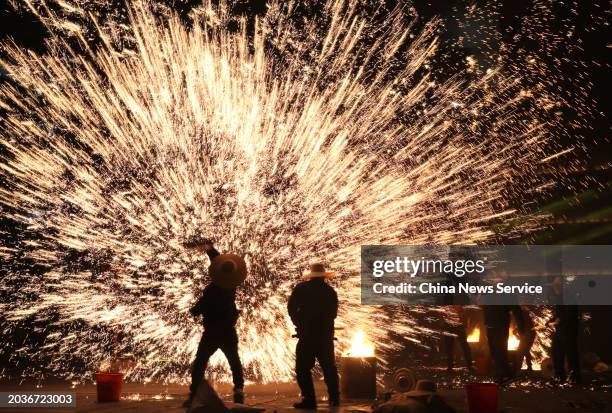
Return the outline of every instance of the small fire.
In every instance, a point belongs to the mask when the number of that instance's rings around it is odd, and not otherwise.
[[[351,341],[351,346],[345,355],[352,357],[374,357],[374,344],[368,340],[364,332],[362,331],[355,332]]]
[[[467,342],[472,343],[478,343],[480,340],[480,328],[476,327],[475,327],[467,338]]]
[[[507,349],[510,350],[516,350],[519,348],[520,342],[519,338],[513,333],[511,333],[508,339]]]

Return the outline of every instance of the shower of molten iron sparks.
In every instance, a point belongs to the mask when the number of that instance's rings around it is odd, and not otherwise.
[[[480,72],[474,58],[469,82],[459,76],[441,84],[432,74],[430,60],[437,50],[436,21],[415,34],[402,8],[388,14],[383,27],[377,19],[359,11],[357,0],[327,0],[322,19],[291,19],[293,3],[270,2],[266,16],[256,22],[254,34],[248,34],[243,20],[232,30],[226,5],[214,6],[209,1],[192,13],[195,22],[188,27],[173,13],[152,13],[149,2],[130,2],[128,22],[114,15],[101,22],[92,21],[97,14],[69,1],[25,1],[51,32],[47,53],[39,55],[7,43],[2,63],[11,80],[0,87],[0,106],[9,114],[3,121],[0,202],[6,217],[19,225],[21,237],[15,245],[2,245],[0,254],[10,275],[3,278],[2,327],[7,334],[21,322],[40,323],[47,336],[43,347],[20,348],[32,358],[53,353],[49,367],[69,377],[85,377],[75,366],[92,368],[111,356],[115,331],[120,333],[120,352],[133,352],[137,366],[127,373],[134,379],[184,380],[201,333],[188,311],[206,281],[207,258],[182,249],[180,242],[195,235],[214,238],[219,250],[244,254],[250,275],[238,292],[240,351],[250,379],[265,381],[288,379],[293,373],[292,324],[286,313],[286,299],[303,270],[312,260],[324,260],[339,274],[334,283],[341,301],[339,321],[379,338],[379,357],[398,346],[385,337],[390,330],[418,345],[421,337],[437,333],[421,321],[427,308],[384,309],[359,305],[359,249],[362,244],[482,243],[495,237],[492,225],[507,223],[518,234],[536,228],[535,220],[517,217],[509,199],[544,191],[551,184],[534,170],[558,156],[572,156],[571,148],[556,149],[551,115],[562,103],[545,84],[526,91],[524,85],[539,81],[539,70],[517,74],[497,51],[493,59],[502,65]],[[219,353],[210,362],[222,379],[227,377],[227,363]],[[94,47],[89,42],[92,26],[102,42]],[[13,270],[13,264],[29,262],[31,269]],[[342,352],[351,346],[347,339],[339,339]]]
[[[375,354],[375,348],[374,343],[371,342],[363,331],[356,331],[353,335],[350,341],[350,346],[345,354],[348,357],[373,357]]]

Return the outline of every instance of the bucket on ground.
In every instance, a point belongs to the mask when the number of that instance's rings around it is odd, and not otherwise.
[[[341,358],[340,365],[341,378],[340,382],[341,388],[340,390],[343,397],[351,399],[376,399],[376,357],[352,357],[346,356]]]
[[[119,401],[121,397],[124,374],[120,373],[96,373],[95,378],[96,378],[97,398],[98,402],[108,402]]]
[[[465,385],[468,409],[468,413],[497,413],[498,403],[499,388],[497,384],[493,383],[470,383]]]

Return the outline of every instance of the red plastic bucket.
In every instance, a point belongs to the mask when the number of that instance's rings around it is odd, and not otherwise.
[[[468,408],[468,413],[496,413],[498,406],[498,385],[493,383],[471,383],[465,385]]]
[[[98,402],[111,402],[120,400],[122,391],[123,379],[124,375],[121,373],[96,373],[97,398]]]

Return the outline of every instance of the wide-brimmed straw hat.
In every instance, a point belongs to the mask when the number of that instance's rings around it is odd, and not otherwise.
[[[214,284],[218,285],[220,287],[230,289],[235,288],[245,281],[247,273],[246,263],[242,257],[236,254],[227,253],[217,256],[212,260],[209,271],[210,276]]]
[[[303,279],[308,279],[324,277],[325,278],[330,278],[334,276],[336,272],[330,271],[326,271],[324,264],[320,263],[314,263],[310,265],[310,272],[303,275]]]

